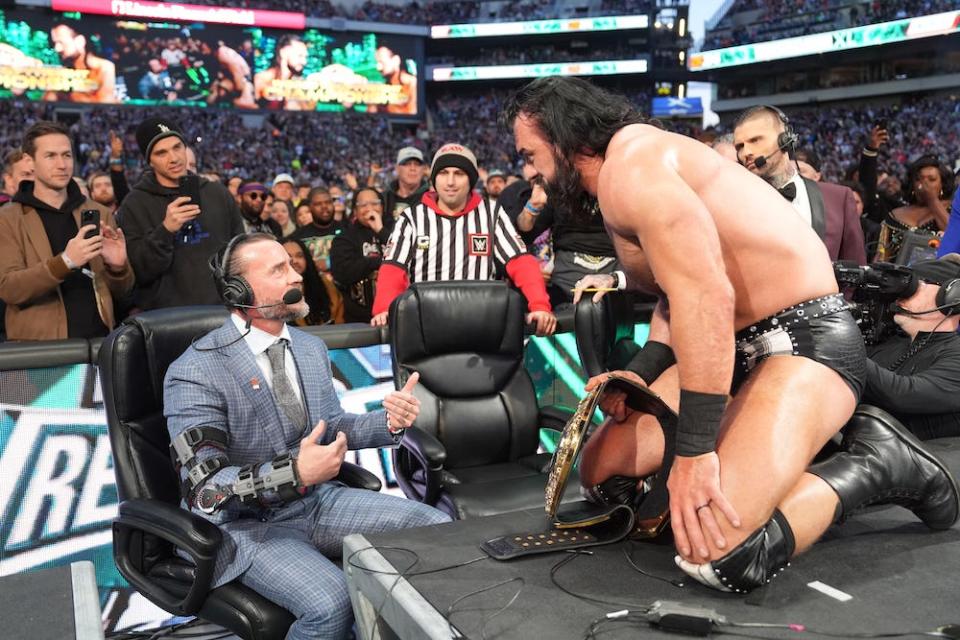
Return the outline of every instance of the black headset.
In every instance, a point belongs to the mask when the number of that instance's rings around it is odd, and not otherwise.
[[[244,277],[231,274],[229,261],[232,253],[236,246],[247,238],[250,234],[239,234],[231,239],[226,245],[210,258],[208,263],[212,273],[217,293],[226,305],[231,308],[245,308],[253,305],[254,296],[252,288]]]
[[[799,146],[800,138],[793,130],[788,116],[782,110],[775,106],[771,105],[760,105],[760,107],[774,114],[784,126],[784,131],[779,134],[777,140],[777,146],[789,154],[793,154]]]
[[[944,282],[940,285],[940,289],[937,293],[935,300],[936,307],[946,315],[951,315],[957,312],[960,305],[960,279],[952,279]]]

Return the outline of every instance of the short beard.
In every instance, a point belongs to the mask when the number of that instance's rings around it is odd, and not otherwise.
[[[567,219],[576,224],[584,226],[589,224],[596,211],[596,200],[586,192],[581,183],[581,176],[578,170],[564,157],[554,152],[556,171],[553,180],[545,181],[544,186],[549,204],[556,211],[556,215]]]
[[[286,323],[307,317],[310,311],[309,305],[304,300],[293,305],[281,305],[260,309],[261,314],[264,319],[281,321]]]

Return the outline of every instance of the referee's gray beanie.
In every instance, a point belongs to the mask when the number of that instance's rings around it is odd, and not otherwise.
[[[437,174],[445,168],[454,167],[463,170],[468,176],[470,180],[470,188],[473,189],[478,182],[479,176],[476,157],[470,149],[462,145],[454,143],[447,143],[437,151],[432,161],[430,179],[431,185],[434,185]]]

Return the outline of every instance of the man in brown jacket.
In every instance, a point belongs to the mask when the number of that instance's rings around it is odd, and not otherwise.
[[[12,202],[0,209],[0,298],[7,302],[6,317],[7,338],[13,340],[41,340],[103,337],[115,324],[113,297],[130,291],[135,278],[127,259],[125,239],[108,209],[83,196],[72,179],[74,164],[68,129],[58,123],[38,122],[25,132],[21,149],[34,160],[35,180],[23,180]],[[81,212],[92,209],[99,212],[100,228],[93,224],[81,226]]]

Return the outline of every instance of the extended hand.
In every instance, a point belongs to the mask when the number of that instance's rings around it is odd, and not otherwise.
[[[104,263],[115,270],[120,270],[127,264],[127,252],[125,238],[122,229],[104,225],[102,228],[103,241],[101,253]]]
[[[175,199],[167,206],[164,219],[162,225],[171,233],[176,233],[183,225],[199,216],[201,211],[197,203],[191,203],[191,198],[188,196],[180,196]]]
[[[573,293],[573,304],[578,303],[585,289],[602,289],[595,292],[592,299],[594,303],[598,303],[606,293],[605,289],[613,289],[616,283],[613,275],[609,274],[591,274],[585,276],[576,282]]]
[[[709,535],[718,549],[725,549],[726,541],[715,518],[715,511],[723,514],[733,527],[739,527],[741,523],[738,514],[723,494],[720,487],[720,462],[716,451],[694,457],[676,456],[667,483],[670,499],[671,524],[678,553],[688,561],[701,563],[710,559],[710,553],[705,540],[705,533]]]
[[[420,402],[412,393],[419,379],[419,372],[414,372],[409,378],[401,390],[391,392],[384,398],[383,405],[387,414],[389,427],[393,429],[405,429],[413,425],[419,413],[420,407]]]
[[[84,267],[91,259],[101,254],[103,246],[103,235],[98,234],[89,238],[84,238],[84,235],[88,232],[97,230],[97,225],[84,225],[80,228],[76,236],[69,240],[63,252],[76,268]]]
[[[347,438],[343,432],[338,432],[335,441],[328,445],[318,444],[318,440],[323,436],[326,430],[325,422],[321,420],[307,437],[302,440],[297,460],[297,469],[301,482],[305,486],[310,486],[330,480],[338,475],[347,450]]]
[[[386,326],[388,317],[388,310],[380,313],[373,316],[370,322],[371,326],[378,327]]]
[[[557,324],[556,318],[552,312],[544,311],[535,311],[527,314],[526,319],[526,324],[535,323],[536,326],[535,331],[536,335],[541,337],[551,335],[555,332]]]
[[[635,411],[626,405],[627,394],[621,390],[613,388],[607,388],[600,397],[598,404],[602,412],[619,422],[623,422]],[[630,371],[615,371],[591,377],[587,382],[585,390],[589,392],[593,390],[613,374],[626,378],[641,386],[647,386],[640,376]]]
[[[871,130],[869,146],[873,149],[879,149],[881,145],[887,142],[889,138],[889,134],[887,129],[882,129],[875,127]]]

